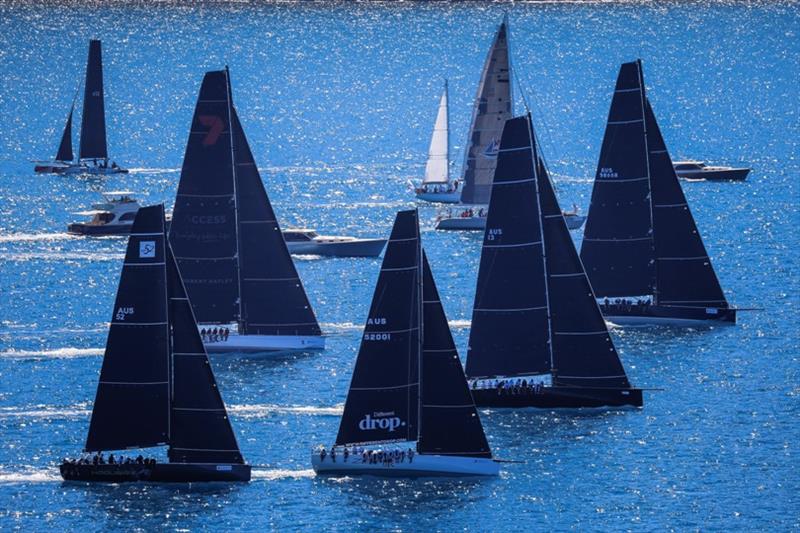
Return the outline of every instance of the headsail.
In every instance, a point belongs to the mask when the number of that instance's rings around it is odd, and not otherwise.
[[[449,119],[448,86],[445,80],[445,86],[439,104],[438,111],[430,144],[423,183],[426,184],[443,184],[449,182]]]
[[[466,144],[462,176],[463,188],[460,202],[468,204],[488,204],[492,181],[497,160],[497,152],[505,121],[510,118],[513,110],[511,83],[511,73],[508,49],[507,24],[504,20],[498,29],[484,65],[475,100],[471,124]]]
[[[645,101],[645,114],[650,162],[656,261],[656,302],[663,305],[685,305],[703,307],[729,307],[675,172],[672,162],[649,101]]]
[[[491,458],[492,454],[466,380],[427,258],[423,250],[423,340],[421,366],[420,417],[419,438],[417,448],[420,453]]]
[[[156,446],[168,442],[170,401],[169,372],[170,334],[167,303],[167,282],[165,275],[166,244],[163,205],[140,208],[132,227],[117,293],[85,450],[94,451]]]
[[[74,102],[73,100],[66,124],[64,129],[62,135],[57,154],[55,160],[65,162],[70,162],[74,159],[72,140],[72,124],[74,108]]]
[[[108,157],[107,152],[105,115],[104,108],[104,96],[101,45],[100,40],[91,40],[89,49],[86,73],[80,143],[80,159],[104,159]]]
[[[654,251],[650,186],[650,169],[644,119],[645,92],[640,61],[621,65],[615,88],[603,141],[581,248],[581,257],[597,296],[636,296],[653,294],[655,282]]]
[[[254,160],[235,108],[231,107],[235,164],[236,190],[238,210],[239,256],[241,299],[240,333],[268,335],[321,335],[321,330],[287,247]]]
[[[521,374],[540,374],[549,372],[551,367],[549,344],[548,315],[542,238],[533,162],[533,150],[527,118],[521,117],[507,121],[502,136],[492,190],[478,275],[466,364],[466,374],[470,377],[507,376]]]
[[[171,340],[173,377],[172,382],[172,403],[170,417],[170,446],[168,454],[171,462],[211,463],[215,462],[240,464],[244,463],[195,321],[194,315],[172,251],[168,245],[166,257],[166,265],[170,323],[172,332]]]
[[[388,441],[416,441],[418,429],[419,367],[421,314],[420,245],[417,211],[409,210],[398,213],[388,242],[358,354],[337,437],[336,444],[346,444]]]

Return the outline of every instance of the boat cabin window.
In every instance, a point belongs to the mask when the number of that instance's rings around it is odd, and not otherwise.
[[[93,222],[98,223],[108,223],[114,219],[113,213],[107,212],[99,213],[94,216]]]
[[[675,165],[675,169],[678,170],[697,170],[701,168],[701,165],[700,165],[696,163],[681,163]]]
[[[135,219],[136,215],[136,212],[127,212],[123,214],[119,217],[119,221],[127,221]]]
[[[297,231],[289,230],[283,233],[285,241],[290,242],[300,242],[311,241],[315,236],[316,238],[316,233],[312,231]]]

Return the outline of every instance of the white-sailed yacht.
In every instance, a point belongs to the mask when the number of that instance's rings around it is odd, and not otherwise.
[[[430,202],[447,203],[457,203],[461,196],[459,179],[450,182],[450,160],[448,84],[446,80],[440,101],[429,148],[424,177],[420,186],[414,189],[417,198]]]

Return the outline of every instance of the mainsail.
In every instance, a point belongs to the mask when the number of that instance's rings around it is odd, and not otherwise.
[[[80,138],[80,159],[107,159],[106,129],[104,106],[104,98],[101,44],[100,40],[91,40],[89,49],[86,73],[82,120]]]
[[[423,182],[425,184],[443,184],[449,182],[449,120],[448,87],[446,80],[445,85],[439,104],[438,111],[430,144]]]
[[[389,441],[416,441],[418,434],[419,359],[421,343],[421,314],[420,245],[417,211],[411,210],[398,213],[388,242],[358,354],[337,437],[336,444],[346,444]]]
[[[168,289],[165,273],[166,243],[164,225],[163,206],[153,206],[140,209],[132,227],[115,302],[85,449],[89,452],[161,445],[169,442],[170,382],[170,331],[167,302]]]
[[[239,321],[239,333],[270,335],[320,335],[320,329],[286,246],[232,102],[228,70],[206,73],[195,110],[178,188],[170,232],[170,238],[198,321],[202,323],[227,323]]]
[[[575,249],[537,146],[529,115],[508,120],[504,129],[500,147],[498,166],[493,185],[479,273],[467,362],[467,376],[472,377],[508,376],[553,373],[553,385],[628,387],[628,381],[593,294],[588,279]]]
[[[508,49],[507,23],[504,21],[498,29],[484,65],[475,100],[471,124],[466,143],[464,164],[462,170],[462,180],[464,184],[461,196],[461,202],[467,204],[488,204],[497,158],[497,150],[505,121],[510,118],[513,110],[510,65]]]
[[[57,154],[55,159],[58,161],[67,162],[71,162],[74,156],[73,152],[72,137],[72,124],[74,108],[74,100],[73,100],[65,127],[63,131]]]

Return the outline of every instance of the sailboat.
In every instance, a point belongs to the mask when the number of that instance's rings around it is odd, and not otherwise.
[[[497,152],[504,123],[512,116],[513,100],[511,81],[512,76],[508,40],[508,23],[505,18],[497,30],[485,61],[474,103],[472,118],[467,140],[460,182],[463,183],[459,202],[468,206],[488,204],[492,180],[497,159]],[[436,229],[462,230],[481,229],[485,221],[481,220],[475,209],[475,217],[453,216],[443,213],[436,222]]]
[[[249,352],[324,349],[325,341],[291,257],[258,171],[233,102],[228,68],[206,73],[202,83],[192,122],[175,202],[169,236],[208,350],[212,352]]]
[[[171,482],[250,481],[251,467],[244,462],[206,353],[203,347],[175,258],[167,239],[163,204],[141,208],[137,213],[129,240],[117,293],[84,452],[96,454],[93,459],[65,460],[59,467],[64,480],[113,482],[136,481]],[[102,451],[150,448],[168,445],[168,462],[162,463],[152,459],[112,457],[103,458]]]
[[[480,262],[467,355],[466,372],[476,406],[567,408],[613,406],[643,406],[642,391],[631,386],[600,311],[587,276],[571,238],[537,145],[530,115],[507,120],[502,136]]]
[[[450,159],[448,85],[446,80],[444,88],[439,104],[438,111],[430,143],[424,177],[421,186],[415,189],[416,197],[422,200],[444,203],[456,203],[460,200],[459,181],[450,182]]]
[[[493,458],[467,384],[428,262],[420,242],[418,216],[416,209],[397,213],[378,279],[356,362],[335,445],[329,452],[322,448],[312,453],[312,465],[317,474],[403,476],[463,476],[498,475],[500,466]]]
[[[597,296],[603,298],[601,309],[608,320],[621,325],[659,324],[685,326],[704,324],[735,324],[737,310],[728,304],[686,200],[645,90],[641,60],[621,65],[617,80],[603,142],[581,249],[581,257]]]
[[[72,127],[75,98],[73,100],[55,159],[51,161],[39,161],[34,170],[38,173],[79,174],[106,174],[127,173],[128,171],[109,161],[107,147],[101,45],[101,41],[91,39],[89,49],[84,87],[84,95],[80,137],[79,158],[73,162]]]

